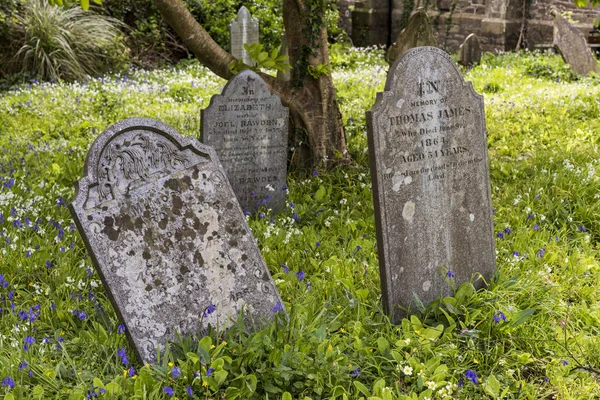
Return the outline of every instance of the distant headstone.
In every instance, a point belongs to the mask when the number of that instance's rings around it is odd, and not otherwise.
[[[281,36],[281,45],[279,53],[280,56],[288,56],[289,58],[289,53],[287,41],[287,37],[285,33],[284,32]],[[279,71],[277,73],[277,78],[282,80],[285,81],[289,81],[291,78],[290,70],[286,68],[285,72]],[[289,59],[285,62],[289,63]]]
[[[228,178],[241,206],[244,211],[253,211],[263,204],[277,212],[284,206],[286,193],[288,121],[288,108],[282,105],[279,96],[272,94],[263,79],[252,70],[245,70],[233,77],[225,86],[221,95],[214,95],[206,109],[202,110],[201,141],[214,148],[225,169]]]
[[[251,44],[259,41],[259,27],[258,20],[252,17],[246,6],[242,6],[239,10],[237,16],[237,20],[232,20],[230,24],[230,43],[232,56],[250,66],[253,66],[257,63],[251,59],[244,47],[244,44]]]
[[[154,120],[136,118],[118,122],[102,133],[93,144],[86,159],[84,177],[76,184],[76,195],[70,210],[119,318],[125,323],[128,335],[140,360],[150,363],[156,362],[156,349],[165,345],[168,340],[177,340],[177,334],[206,334],[209,325],[221,329],[228,328],[243,309],[246,321],[258,323],[272,315],[274,308],[280,308],[281,302],[279,295],[214,150],[199,143],[195,138],[182,136],[170,127]]]
[[[585,37],[577,28],[572,25],[555,10],[550,13],[554,16],[553,44],[558,50],[566,63],[568,63],[577,74],[585,76],[591,73],[600,73],[600,68],[597,63],[593,54],[588,45]]]
[[[474,34],[469,34],[461,45],[459,49],[459,63],[465,66],[472,66],[480,63],[481,59],[481,50],[480,43],[478,37]]]
[[[409,19],[406,28],[401,31],[397,39],[387,51],[387,59],[390,64],[392,64],[399,58],[411,49],[420,46],[435,46],[437,44],[429,18],[426,12],[423,8],[419,8]]]
[[[420,47],[411,50],[393,65],[388,75],[384,92],[377,94],[376,103],[367,113],[367,120],[371,174],[373,189],[378,249],[384,307],[395,323],[415,307],[415,294],[424,304],[450,292],[446,279],[452,279],[457,286],[479,273],[489,280],[495,267],[495,259],[484,109],[482,96],[474,92],[471,83],[465,82],[458,68],[447,53],[435,47]]]

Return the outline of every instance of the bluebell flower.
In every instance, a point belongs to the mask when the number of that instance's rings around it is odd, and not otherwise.
[[[28,363],[25,361],[23,361],[19,364],[18,369],[18,370],[22,370],[27,368],[28,367]]]
[[[316,247],[320,247],[321,245],[321,244],[318,240],[316,243]]]
[[[9,389],[14,389],[15,385],[16,385],[14,380],[9,376],[8,376],[4,378],[1,385],[9,387]]]
[[[580,225],[576,228],[581,232],[586,232],[586,228],[582,225]]]
[[[446,273],[446,277],[449,278],[453,278],[455,277],[455,273],[453,271],[449,271]]]
[[[465,372],[465,376],[470,380],[476,385],[480,382],[478,382],[478,377],[475,371],[469,369]]]
[[[206,376],[211,376],[214,371],[214,368],[210,367],[212,368],[208,368],[206,374]]]
[[[295,276],[299,279],[297,280],[301,281],[304,279],[305,275],[306,274],[302,271],[299,271],[295,273]]]
[[[294,213],[293,215],[293,219],[296,221],[300,221],[298,220],[300,219],[297,213]]]
[[[31,336],[26,336],[24,339],[24,347],[23,347],[25,351],[28,351],[30,346],[35,343],[35,338],[34,338]]]
[[[502,321],[506,322],[507,320],[506,316],[505,315],[502,311],[498,311],[494,316],[493,318],[496,324]]]
[[[541,257],[539,258],[543,257],[546,251],[546,250],[547,249],[543,248],[539,250],[537,254],[537,257]]]
[[[540,228],[538,224],[535,224],[533,228],[534,230],[539,231],[540,231]]]
[[[122,324],[122,323],[118,325],[117,330],[117,334],[124,334],[126,332],[126,328],[124,324]]]
[[[281,267],[283,267],[283,269],[286,274],[289,273],[289,269],[286,264],[280,264]]]
[[[317,170],[313,170],[312,175],[314,176],[318,176],[319,174]]]
[[[513,232],[511,228],[505,228],[504,231],[506,234],[509,234]]]
[[[530,214],[527,215],[526,219],[533,219],[534,217],[534,215],[530,213]]]
[[[562,365],[564,366],[568,365],[568,361],[566,360],[562,360]]]
[[[193,397],[193,391],[191,386],[189,384],[186,388],[186,393],[189,397]]]
[[[206,308],[206,309],[203,314],[203,317],[206,318],[210,315],[216,310],[216,306],[212,304]]]
[[[283,311],[283,307],[281,302],[277,302],[273,308],[272,311],[274,313],[276,313],[280,311]]]
[[[125,348],[121,347],[123,348],[118,349],[117,354],[121,359],[122,364],[128,366],[130,363],[127,356]]]
[[[174,390],[169,386],[163,388],[163,392],[167,394],[170,398],[171,397],[174,395]]]
[[[128,373],[129,377],[133,377],[135,374],[135,368],[132,366],[131,366]]]
[[[514,251],[513,254],[513,256],[518,257],[520,256],[520,253],[518,251]]]
[[[504,239],[504,233],[502,232],[498,232],[496,236],[498,237],[496,238]]]
[[[173,378],[177,379],[181,374],[181,370],[176,366],[174,366],[171,371]]]
[[[360,368],[356,368],[356,369],[352,371],[352,376],[355,378],[359,376],[360,374],[361,369]]]

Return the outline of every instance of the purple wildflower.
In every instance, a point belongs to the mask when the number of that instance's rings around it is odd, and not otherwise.
[[[272,311],[274,313],[276,313],[280,311],[283,311],[283,307],[281,302],[277,302],[273,308]]]
[[[203,317],[206,318],[210,315],[216,310],[216,306],[212,304],[210,304],[205,310],[203,314]]]
[[[470,380],[476,385],[480,382],[478,382],[478,377],[475,371],[469,369],[465,372],[465,376]]]

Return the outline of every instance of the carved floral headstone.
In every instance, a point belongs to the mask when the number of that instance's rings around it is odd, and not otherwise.
[[[495,269],[495,259],[484,109],[482,96],[474,92],[471,83],[465,82],[458,68],[447,53],[435,47],[420,47],[411,50],[393,65],[388,75],[384,92],[377,94],[376,103],[367,115],[371,175],[373,188],[378,249],[384,307],[395,323],[413,309],[415,296],[425,303],[451,292],[447,280],[452,280],[457,286],[479,273],[488,280]]]
[[[184,137],[168,126],[150,119],[128,119],[112,125],[97,138],[89,151],[85,164],[84,176],[76,186],[76,196],[71,205],[71,212],[119,318],[124,322],[137,355],[143,362],[155,363],[157,348],[163,348],[168,340],[176,340],[176,334],[206,334],[209,324],[218,329],[226,329],[244,309],[246,322],[260,322],[269,318],[281,305],[280,297],[225,175],[214,150],[191,137]]]
[[[233,77],[224,88],[221,95],[214,95],[206,109],[202,110],[201,141],[214,148],[225,169],[230,182],[241,206],[244,211],[253,211],[261,205],[267,206],[276,212],[282,208],[285,202],[286,190],[288,126],[288,108],[283,106],[278,95],[272,94],[263,79],[253,71],[245,70]]]

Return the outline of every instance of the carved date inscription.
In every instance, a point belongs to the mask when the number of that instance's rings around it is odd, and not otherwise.
[[[214,147],[225,169],[230,182],[243,210],[254,211],[257,207],[264,205],[277,211],[284,205],[285,197],[287,162],[288,108],[282,106],[278,95],[272,95],[262,78],[252,71],[248,70],[240,73],[230,80],[223,90],[223,94],[213,96],[208,108],[202,111],[202,123],[201,142]]]
[[[425,302],[434,300],[438,295],[449,292],[445,273],[451,270],[457,285],[468,280],[477,272],[489,278],[495,266],[485,122],[482,97],[474,92],[470,83],[465,82],[458,68],[446,53],[434,47],[419,47],[408,52],[391,67],[384,93],[378,93],[375,105],[367,114],[369,143],[382,287],[385,309],[396,323],[413,308],[414,295]]]
[[[78,191],[71,210],[117,312],[127,327],[127,331],[141,360],[154,363],[157,349],[164,346],[168,340],[176,340],[176,333],[183,335],[205,333],[208,325],[221,329],[227,328],[244,309],[246,319],[258,322],[269,317],[280,299],[225,175],[218,162],[213,149],[202,145],[195,139],[182,137],[170,127],[151,120],[133,119],[114,124],[98,138],[90,150],[86,164],[86,176],[79,182]]]

